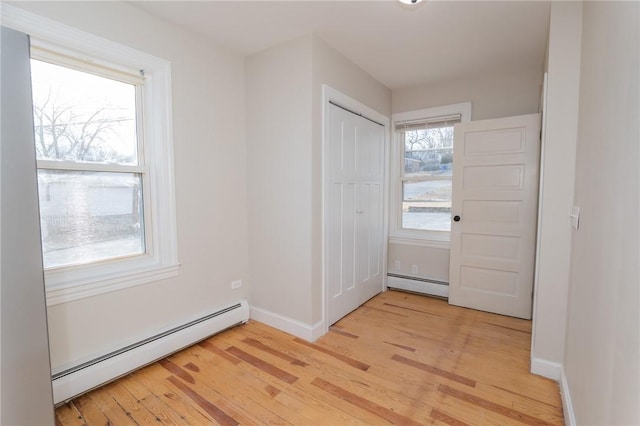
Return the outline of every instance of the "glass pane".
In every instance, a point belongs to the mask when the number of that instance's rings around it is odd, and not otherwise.
[[[426,129],[414,130],[403,132],[404,136],[404,176],[418,175],[437,176],[452,176],[453,148],[453,126]]]
[[[144,253],[142,182],[141,175],[133,173],[87,172],[46,170],[38,170],[39,195],[44,263],[45,268],[82,264],[107,259]]]
[[[134,85],[35,60],[31,60],[36,150],[38,159],[129,164],[137,164],[136,107],[136,93]]]
[[[402,228],[406,229],[450,231],[451,204],[452,182],[449,180],[439,181],[405,182],[403,184],[402,223]]]

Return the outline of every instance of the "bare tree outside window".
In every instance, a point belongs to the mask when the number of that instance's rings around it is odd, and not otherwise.
[[[144,253],[144,242],[142,174],[138,168],[138,147],[135,85],[58,65],[32,59],[32,73],[35,145],[38,162],[38,177],[44,263],[46,268],[89,263],[106,259]]]
[[[453,127],[449,126],[424,129],[414,130],[404,132],[405,144],[405,174],[432,172],[442,170],[449,173],[451,169],[453,146]],[[449,164],[449,166],[442,167],[440,166]]]
[[[404,171],[403,176],[408,179],[402,182],[402,229],[418,229],[441,230],[446,231],[450,229],[450,220],[453,156],[453,125],[445,125],[424,129],[408,130],[401,133],[404,139]]]
[[[451,148],[453,141],[453,127],[436,127],[438,128],[423,129],[406,132],[405,143],[405,151],[412,151],[436,148]]]
[[[37,157],[43,160],[60,160],[90,162],[105,162],[125,164],[137,164],[137,147],[135,101],[135,86],[117,81],[64,67],[34,60],[32,65],[34,100],[34,119]]]
[[[123,154],[109,145],[109,137],[119,137],[118,126],[129,121],[133,119],[126,116],[126,111],[122,111],[122,116],[115,115],[122,110],[118,107],[102,106],[96,106],[96,110],[85,117],[81,116],[72,105],[62,103],[57,99],[51,97],[51,92],[48,97],[34,106],[34,122],[36,141],[36,151],[38,158],[46,159],[118,163],[129,164],[134,163],[136,158],[131,154]]]

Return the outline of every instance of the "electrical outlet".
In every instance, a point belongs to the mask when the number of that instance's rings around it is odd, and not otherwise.
[[[396,270],[400,270],[401,266],[401,264],[399,260],[395,260],[394,265],[394,269]]]
[[[231,288],[233,289],[237,289],[241,287],[242,285],[242,281],[240,280],[236,280],[231,282]]]
[[[412,266],[412,273],[417,274],[418,272],[418,265],[414,264]]]

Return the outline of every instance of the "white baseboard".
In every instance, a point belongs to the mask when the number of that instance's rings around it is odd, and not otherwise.
[[[532,357],[531,360],[531,365],[530,369],[531,373],[539,375],[556,381],[560,381],[561,368],[561,364],[554,362],[538,358]]]
[[[319,322],[313,325],[310,325],[282,315],[271,312],[267,310],[251,306],[250,309],[250,318],[256,321],[260,322],[308,341],[312,342],[324,334],[323,322]]]
[[[559,383],[560,387],[560,391],[562,400],[563,410],[565,425],[570,426],[575,426],[577,425],[571,399],[570,391],[569,386],[565,372],[564,367],[561,367],[561,371]]]

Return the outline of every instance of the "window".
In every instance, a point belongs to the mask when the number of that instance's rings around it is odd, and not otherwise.
[[[12,9],[6,20],[9,25],[30,35],[32,48],[32,82],[40,209],[47,302],[49,306],[175,276],[178,270],[173,164],[170,62],[23,11]]]
[[[469,120],[470,112],[470,103],[398,114],[394,114],[395,135],[394,164],[396,180],[394,184],[392,224],[392,236],[445,242],[449,240],[449,234],[451,223],[451,212],[453,165],[453,147],[454,124]]]
[[[59,64],[64,58],[33,48],[31,65],[35,138],[38,174],[39,200],[44,268],[50,269],[145,254],[147,245],[145,239],[145,211],[147,171],[144,164],[143,145],[138,101],[141,97],[143,80],[140,75],[120,73],[107,69],[77,65],[73,68]],[[111,79],[91,72],[97,70]]]

